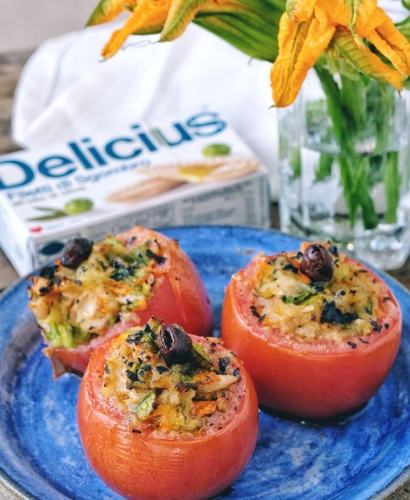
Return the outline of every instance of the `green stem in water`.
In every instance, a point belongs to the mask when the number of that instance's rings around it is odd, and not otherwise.
[[[370,158],[361,158],[357,160],[357,170],[355,174],[356,185],[353,196],[358,199],[358,203],[361,208],[361,213],[363,224],[365,229],[374,229],[378,224],[378,216],[372,199],[369,192],[369,185],[367,172]]]
[[[379,220],[370,191],[376,182],[384,182],[386,199],[386,212],[384,216],[385,222],[390,223],[396,222],[399,197],[400,176],[398,166],[398,152],[388,152],[386,158],[382,155],[389,147],[389,129],[395,110],[394,90],[390,85],[380,82],[374,82],[357,74],[353,79],[351,74],[340,71],[340,87],[327,67],[317,64],[315,69],[326,96],[329,115],[332,122],[334,137],[339,146],[341,154],[338,158],[344,197],[348,210],[350,223],[352,228],[360,214],[365,229],[372,229],[378,226]],[[356,151],[357,145],[366,147],[366,137],[376,136],[376,147],[366,156],[367,151],[360,152]],[[321,159],[320,168],[328,164],[325,158]]]
[[[400,188],[402,179],[398,167],[399,159],[399,155],[397,151],[387,153],[386,159],[384,183],[385,187],[386,206],[385,217],[385,222],[392,224],[396,222],[397,218],[397,211],[399,203],[400,193]]]
[[[339,163],[342,187],[345,200],[348,210],[351,227],[355,222],[357,213],[360,202],[359,198],[355,196],[357,181],[352,155],[354,150],[354,136],[351,129],[348,124],[352,124],[353,118],[352,114],[346,106],[343,97],[332,75],[327,69],[317,64],[315,69],[318,76],[327,99],[328,110],[332,123],[334,136],[341,150],[345,154],[339,157],[338,161]]]

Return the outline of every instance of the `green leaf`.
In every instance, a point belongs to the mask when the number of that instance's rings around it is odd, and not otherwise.
[[[63,210],[46,207],[34,207],[35,209],[41,211],[46,212],[49,214],[42,216],[27,219],[27,221],[45,221],[52,220],[58,218],[64,217],[70,215]]]
[[[67,215],[65,211],[64,210],[56,209],[48,207],[32,207],[35,208],[37,210],[48,212],[50,212],[54,214],[58,214],[56,213]]]
[[[46,221],[53,220],[59,218],[68,216],[69,215],[64,212],[57,212],[52,214],[43,216],[26,219],[26,220],[30,222],[39,221]]]

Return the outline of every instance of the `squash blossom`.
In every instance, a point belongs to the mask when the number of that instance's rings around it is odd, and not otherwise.
[[[105,59],[114,56],[130,34],[160,34],[159,42],[172,41],[182,34],[190,22],[194,22],[224,39],[251,57],[273,62],[271,73],[272,96],[276,107],[285,107],[292,103],[296,98],[309,69],[314,66],[324,52],[335,60],[343,59],[363,74],[373,79],[389,83],[399,90],[403,89],[403,84],[410,74],[410,45],[407,39],[383,10],[376,5],[378,0],[266,0],[101,0],[88,21],[88,26],[110,21],[127,9],[131,14],[122,28],[113,32],[110,39],[101,51]],[[403,26],[403,32],[409,31],[406,21]]]
[[[334,58],[344,58],[360,71],[374,79],[390,83],[400,91],[403,86],[403,80],[410,75],[410,45],[383,10],[377,7],[377,0],[341,0],[329,2],[329,0],[287,0],[287,11],[281,16],[279,35],[279,53],[271,72],[271,82],[274,102],[278,107],[290,105],[295,99],[308,71],[325,51]],[[371,51],[366,41],[373,45],[380,55]],[[384,62],[380,56],[385,57],[393,67]]]

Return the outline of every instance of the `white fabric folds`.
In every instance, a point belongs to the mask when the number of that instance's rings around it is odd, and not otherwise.
[[[54,142],[64,142],[85,134],[96,134],[116,127],[116,123],[127,123],[136,119],[160,116],[181,116],[206,109],[218,112],[255,152],[272,173],[272,196],[276,196],[277,139],[275,111],[272,106],[269,76],[271,63],[251,59],[219,38],[194,25],[190,25],[185,33],[174,42],[156,43],[156,37],[131,36],[121,50],[111,59],[103,61],[100,55],[101,49],[119,23],[114,23],[89,28],[46,41],[34,53],[25,67],[16,91],[12,125],[13,141],[26,148],[39,148]]]

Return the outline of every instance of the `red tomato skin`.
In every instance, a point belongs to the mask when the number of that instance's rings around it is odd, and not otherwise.
[[[176,323],[181,326],[187,331],[199,336],[211,336],[213,332],[214,321],[212,307],[205,287],[193,263],[188,256],[179,246],[176,240],[171,239],[155,231],[138,226],[116,237],[129,248],[143,244],[147,239],[156,239],[166,251],[167,261],[156,274],[156,279],[151,296],[148,300],[146,309],[138,311],[139,323],[133,322],[118,323],[103,335],[73,349],[45,347],[44,352],[51,360],[55,378],[68,371],[82,374],[86,370],[91,354],[106,340],[132,326],[145,324],[151,316],[161,318],[167,323]]]
[[[325,352],[314,352],[300,348],[276,344],[263,339],[260,335],[262,330],[257,319],[250,314],[249,299],[253,284],[252,274],[256,272],[258,259],[254,259],[246,268],[237,273],[236,278],[231,280],[227,288],[222,311],[221,334],[225,346],[234,351],[244,363],[250,373],[257,392],[259,404],[283,413],[308,419],[328,419],[345,414],[358,408],[369,400],[378,390],[386,378],[393,364],[400,344],[402,321],[400,307],[385,283],[382,295],[388,295],[392,303],[397,309],[397,314],[382,334],[371,333],[368,345],[358,341],[355,349],[351,348],[334,352],[330,349]],[[367,269],[368,273],[380,280],[371,270]]]
[[[207,293],[198,272],[190,259],[180,248],[176,240],[169,240],[169,249],[172,259],[168,272],[164,275],[158,278],[158,282],[145,310],[139,312],[140,324],[145,324],[151,316],[161,318],[167,323],[176,323],[192,334],[200,336],[211,336],[213,332],[214,320],[212,307]]]
[[[242,405],[235,417],[213,435],[192,437],[192,439],[161,439],[142,434],[133,433],[126,423],[126,415],[120,410],[113,407],[100,393],[104,364],[111,341],[108,341],[91,359],[80,385],[77,412],[78,425],[81,441],[90,465],[101,479],[112,489],[121,495],[132,500],[203,500],[213,497],[225,489],[239,477],[251,457],[256,445],[258,430],[258,404],[256,394],[250,376],[241,364],[241,373],[246,385],[246,390]]]

